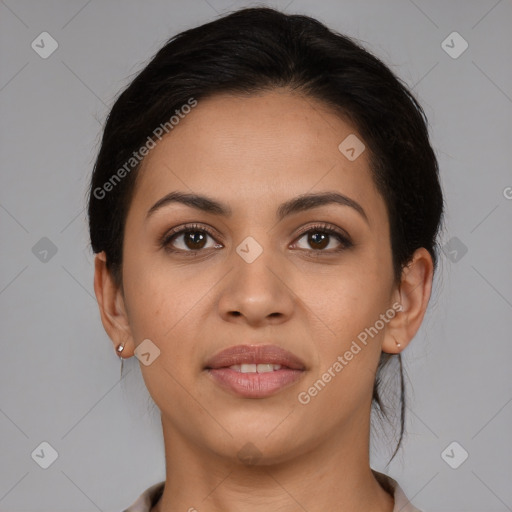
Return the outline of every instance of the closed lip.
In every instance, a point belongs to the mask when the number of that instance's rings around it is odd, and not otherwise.
[[[205,365],[205,369],[216,369],[229,367],[234,365],[249,364],[264,364],[266,363],[279,365],[290,369],[301,370],[305,370],[305,365],[296,355],[276,345],[239,345],[230,347],[219,352],[207,361]]]

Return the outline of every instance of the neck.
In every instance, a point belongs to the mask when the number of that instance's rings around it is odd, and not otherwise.
[[[162,417],[162,422],[166,455],[166,481],[163,495],[151,512],[175,512],[180,511],[223,512],[244,510],[244,512],[267,512],[271,503],[273,509],[282,512],[333,510],[340,512],[393,512],[394,500],[379,484],[369,465],[369,430],[362,429],[344,436],[336,435],[336,443],[326,442],[285,461],[264,464],[244,465],[235,456],[231,459],[214,454],[189,443]]]

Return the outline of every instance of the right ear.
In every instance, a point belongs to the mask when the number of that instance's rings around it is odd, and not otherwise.
[[[101,320],[105,330],[112,341],[114,345],[115,350],[119,344],[125,344],[122,353],[123,358],[131,357],[134,353],[135,348],[126,310],[124,298],[122,291],[116,284],[111,274],[106,265],[106,255],[103,250],[95,256],[94,290],[100,310]]]

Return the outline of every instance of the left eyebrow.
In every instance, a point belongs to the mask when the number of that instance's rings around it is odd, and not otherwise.
[[[323,206],[330,204],[337,204],[350,207],[355,210],[369,223],[366,213],[362,206],[354,200],[344,195],[337,192],[325,192],[313,194],[305,194],[282,203],[277,210],[277,217],[279,221],[292,214]],[[159,209],[169,204],[177,202],[202,211],[213,214],[228,217],[232,216],[232,211],[230,207],[206,196],[202,195],[173,191],[160,199],[149,209],[146,215],[146,220]]]
[[[325,193],[308,194],[302,195],[288,201],[279,206],[277,213],[278,220],[281,220],[285,217],[292,214],[330,204],[338,204],[350,207],[357,211],[365,220],[368,224],[369,222],[366,213],[362,206],[354,200],[342,194],[335,192],[323,192]]]

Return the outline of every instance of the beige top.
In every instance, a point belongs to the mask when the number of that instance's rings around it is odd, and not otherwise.
[[[394,497],[394,507],[393,512],[422,512],[411,504],[397,482],[389,476],[379,472],[371,470],[383,488]],[[121,512],[149,512],[151,508],[155,505],[163,493],[165,480],[150,487],[144,491],[130,507]]]

